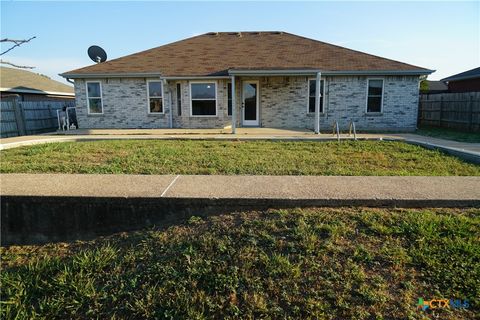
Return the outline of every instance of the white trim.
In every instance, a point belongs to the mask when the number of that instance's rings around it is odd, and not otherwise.
[[[218,87],[218,81],[214,80],[206,80],[202,81],[189,81],[189,87],[190,113],[190,117],[198,117],[202,118],[209,117],[218,117],[218,99],[217,95]],[[192,84],[200,84],[202,83],[206,83],[215,84],[215,99],[194,99],[197,100],[206,100],[210,101],[214,100],[215,102],[215,115],[193,115],[192,100],[193,102],[192,93]]]
[[[260,107],[259,98],[259,92],[260,82],[257,80],[246,80],[242,81],[242,125],[245,126],[258,126],[260,125],[259,112]],[[248,83],[253,83],[257,85],[256,88],[256,120],[245,120],[245,94],[244,85]]]
[[[137,78],[141,78],[150,77],[148,78],[157,77],[161,77],[160,73],[124,73],[93,73],[77,74],[73,73],[71,74],[67,73],[63,73],[59,74],[61,76],[67,79],[74,79],[99,78],[133,78],[131,77]]]
[[[311,112],[309,110],[310,92],[310,81],[316,81],[316,78],[308,78],[307,81],[307,114],[315,114],[315,111]],[[325,112],[325,94],[326,80],[325,78],[320,80],[323,81],[323,89],[321,94],[322,104],[322,111],[320,111],[320,114],[324,114]]]
[[[422,69],[418,70],[367,70],[363,71],[357,70],[350,70],[334,71],[311,69],[263,69],[265,70],[257,69],[231,69],[227,71],[231,75],[243,76],[248,75],[258,75],[262,76],[275,75],[308,75],[312,76],[320,72],[325,76],[336,75],[374,75],[378,76],[393,75],[427,75],[432,73],[437,70]]]
[[[164,85],[162,81],[161,80],[153,79],[148,79],[146,80],[147,88],[147,113],[150,114],[157,115],[161,114],[165,114],[165,108],[164,89]],[[162,112],[151,112],[150,109],[150,98],[159,98],[158,96],[153,96],[151,97],[149,91],[149,83],[152,82],[159,82],[161,86],[161,95],[163,96],[159,97],[162,99]]]
[[[104,114],[103,101],[103,97],[102,84],[100,80],[95,80],[97,81],[86,81],[85,83],[87,102],[87,114],[90,115],[102,115]],[[89,97],[88,90],[88,84],[90,83],[98,83],[99,85],[100,93],[100,97]],[[95,113],[90,112],[90,106],[89,99],[97,99],[100,98],[101,102],[101,108],[102,112],[100,113],[95,112]]]
[[[365,110],[365,114],[369,114],[373,115],[382,114],[383,112],[384,97],[385,89],[384,91],[385,83],[385,79],[383,78],[367,78],[366,95],[366,101]],[[369,88],[369,84],[370,80],[381,80],[382,82],[382,88],[381,103],[380,110],[378,113],[377,111],[373,112],[369,112],[368,109],[368,101],[369,93],[368,95]]]

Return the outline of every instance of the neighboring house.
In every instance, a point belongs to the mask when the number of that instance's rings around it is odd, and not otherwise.
[[[448,93],[448,86],[442,81],[423,80],[420,87],[420,94],[424,94]],[[424,89],[421,88],[423,87]]]
[[[449,92],[480,92],[480,67],[479,67],[448,77],[443,79],[440,81],[446,82],[448,86]]]
[[[232,126],[232,132],[236,127],[315,128],[318,132],[317,122],[323,130],[331,130],[333,121],[338,121],[342,128],[347,126],[352,119],[360,130],[415,130],[417,123],[419,77],[434,72],[427,69],[372,55],[284,32],[212,32],[123,57],[61,74],[65,78],[74,79],[78,121],[81,128],[221,128]]]
[[[44,75],[34,73],[26,70],[4,67],[0,67],[0,91],[1,99],[15,98],[21,101],[42,101],[46,100],[51,101],[71,101],[75,99],[73,87],[61,83],[51,79]]]

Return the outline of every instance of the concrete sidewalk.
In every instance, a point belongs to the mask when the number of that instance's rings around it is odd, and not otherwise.
[[[126,198],[145,198],[206,199],[227,199],[237,201],[248,200],[301,200],[302,206],[312,206],[321,203],[326,205],[354,200],[359,203],[372,204],[376,202],[380,204],[425,203],[431,206],[437,203],[442,206],[455,206],[461,204],[469,206],[480,205],[480,177],[435,177],[359,176],[234,176],[212,175],[130,175],[44,174],[2,174],[1,179],[1,196],[61,197]]]

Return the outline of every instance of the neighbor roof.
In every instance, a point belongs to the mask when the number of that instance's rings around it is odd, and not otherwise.
[[[116,59],[67,72],[61,76],[74,78],[88,75],[159,74],[165,77],[172,76],[224,76],[229,74],[228,70],[316,70],[336,72],[360,72],[397,71],[410,72],[414,74],[427,74],[434,71],[416,66],[372,55],[311,39],[284,32],[211,32]]]
[[[475,78],[480,78],[480,67],[479,67],[451,76],[443,79],[440,81],[454,81],[465,80]]]
[[[43,94],[68,95],[73,97],[74,93],[73,87],[61,83],[51,79],[44,75],[38,74],[24,70],[5,67],[0,67],[0,90],[4,92],[26,93]]]
[[[448,86],[442,81],[440,81],[424,80],[427,82],[428,86],[428,91],[446,91],[448,90]]]

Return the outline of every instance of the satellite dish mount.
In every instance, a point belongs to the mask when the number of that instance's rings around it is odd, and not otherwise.
[[[107,59],[107,55],[105,51],[105,50],[98,46],[94,45],[93,45],[89,47],[87,52],[91,60],[97,63],[105,62]]]

